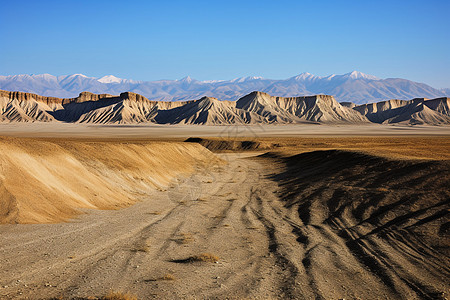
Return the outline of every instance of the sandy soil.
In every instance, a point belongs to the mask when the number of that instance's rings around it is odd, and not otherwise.
[[[110,290],[132,293],[142,299],[205,298],[225,298],[368,299],[443,299],[449,294],[448,212],[449,192],[444,188],[449,185],[448,163],[411,161],[396,162],[372,157],[359,158],[357,154],[325,153],[336,168],[328,166],[324,154],[316,152],[307,157],[268,154],[255,158],[258,153],[235,153],[219,154],[228,164],[199,168],[194,176],[176,179],[168,190],[148,192],[142,202],[118,211],[92,211],[66,224],[0,225],[0,298],[13,298],[85,297],[105,295]],[[203,262],[189,259],[203,253],[208,253],[218,257],[218,262]],[[424,178],[429,178],[415,190],[408,190]],[[430,198],[426,198],[430,190],[435,191]],[[341,168],[340,161],[350,168]],[[418,200],[408,202],[408,196]]]
[[[420,135],[398,136],[324,136],[319,135],[314,137],[256,137],[252,138],[248,137],[222,138],[213,137],[211,138],[197,138],[197,137],[186,139],[186,141],[194,143],[199,143],[214,152],[265,151],[281,152],[287,154],[295,154],[320,150],[329,150],[336,149],[357,152],[369,153],[378,156],[399,159],[421,159],[444,160],[450,160],[450,138],[447,136],[426,136]]]
[[[261,137],[268,137],[337,136],[413,136],[418,135],[423,136],[450,135],[450,126],[435,126],[417,125],[413,126],[401,125],[364,124],[358,125],[319,125],[305,124],[269,125],[225,125],[221,126],[197,125],[156,125],[152,124],[132,125],[102,125],[58,123],[37,123],[0,123],[0,136],[32,137],[93,138],[140,138],[152,138],[156,139],[167,138],[178,138],[185,139],[192,136],[229,138],[246,137],[254,138]]]
[[[48,223],[64,221],[78,213],[77,208],[119,209],[132,204],[148,192],[157,189],[165,189],[167,185],[174,177],[184,174],[192,174],[196,165],[206,166],[219,160],[208,150],[198,144],[177,142],[144,142],[136,143],[120,142],[49,140],[22,138],[0,138],[0,210],[0,223]]]
[[[137,295],[139,299],[207,298],[252,299],[445,299],[450,293],[449,213],[450,205],[449,127],[420,127],[382,126],[330,128],[322,125],[257,127],[145,126],[89,126],[73,124],[35,124],[0,124],[0,133],[7,136],[38,137],[42,138],[0,138],[0,179],[0,201],[34,203],[30,208],[41,208],[55,216],[60,215],[59,207],[65,203],[91,203],[71,207],[72,211],[53,222],[69,218],[79,206],[86,212],[65,223],[49,224],[0,224],[0,299],[83,299],[100,297],[113,290]],[[221,160],[199,145],[179,142],[191,136],[215,136],[208,146]],[[241,146],[249,139],[251,143],[250,151]],[[96,210],[91,208],[122,208],[117,210]],[[9,211],[2,206],[0,212],[3,217]]]

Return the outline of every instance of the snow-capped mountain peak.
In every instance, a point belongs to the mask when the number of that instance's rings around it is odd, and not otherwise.
[[[230,82],[240,83],[254,80],[263,80],[263,77],[255,76],[248,76],[246,77],[241,77],[230,80]]]
[[[228,80],[197,81],[188,76],[178,80],[138,81],[117,78],[111,74],[100,78],[90,77],[80,74],[54,76],[49,74],[33,75],[16,75],[0,76],[0,89],[8,91],[20,91],[34,93],[45,96],[64,97],[76,97],[80,92],[85,91],[118,95],[125,91],[138,93],[152,100],[176,101],[198,99],[206,95],[215,97],[221,100],[234,100],[253,91],[261,91],[272,95],[288,97],[319,94],[334,95],[338,101],[354,102],[358,104],[391,99],[436,98],[450,95],[450,89],[437,90],[425,84],[398,78],[390,78],[381,80],[374,76],[356,71],[341,75],[317,76],[306,72],[287,79],[263,79],[259,77],[244,77]]]
[[[42,74],[34,75],[33,75],[34,77],[41,78],[54,78],[56,77],[52,75],[47,73]]]
[[[352,72],[344,74],[343,77],[345,77],[353,79],[363,79],[374,80],[378,80],[380,79],[372,75],[365,74],[361,72],[357,71],[352,71]]]
[[[120,83],[124,80],[113,75],[106,75],[96,80],[102,83]]]
[[[186,76],[181,79],[177,80],[178,82],[187,83],[189,84],[190,83],[196,80],[192,79],[190,76]]]
[[[308,80],[316,78],[318,76],[316,76],[312,74],[307,72],[304,72],[300,74],[291,78],[292,79],[299,81]]]
[[[224,82],[227,80],[204,80],[200,82],[207,84],[210,83],[215,83]]]
[[[67,76],[70,77],[79,77],[88,78],[88,76],[85,76],[87,75],[76,73],[78,74],[74,74]]]

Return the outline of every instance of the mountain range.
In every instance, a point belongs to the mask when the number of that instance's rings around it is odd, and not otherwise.
[[[323,77],[305,73],[283,80],[265,79],[261,77],[245,77],[227,80],[200,81],[187,77],[177,80],[139,81],[118,78],[112,75],[104,76],[100,78],[88,77],[81,74],[54,76],[49,74],[0,76],[0,89],[5,90],[27,92],[47,96],[68,98],[75,97],[82,91],[88,91],[93,93],[118,95],[124,91],[134,92],[154,101],[181,101],[197,99],[204,97],[213,97],[223,100],[234,100],[244,96],[255,90],[284,97],[291,97],[323,94],[332,95],[340,102],[352,102],[356,104],[361,104],[393,99],[401,99],[406,100],[420,97],[431,98],[450,96],[450,89],[436,89],[425,84],[398,78],[392,78],[382,79],[356,71],[341,75],[331,75]]]
[[[59,122],[105,124],[134,124],[141,123],[219,125],[244,124],[258,124],[321,123],[342,124],[381,123],[400,123],[413,125],[422,124],[437,125],[450,124],[450,99],[445,97],[428,100],[423,98],[417,98],[409,101],[401,100],[391,100],[375,103],[356,105],[350,102],[338,103],[332,95],[318,95],[298,97],[275,97],[263,92],[254,91],[234,101],[223,101],[210,97],[203,97],[199,100],[183,101],[152,101],[141,95],[127,91],[117,96],[106,94],[95,94],[88,92],[83,92],[74,98],[65,98],[47,97],[29,93],[5,91],[0,90],[0,122]]]

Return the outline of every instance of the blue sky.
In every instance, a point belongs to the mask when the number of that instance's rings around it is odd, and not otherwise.
[[[448,17],[450,1],[363,1],[263,1],[192,1],[19,1],[0,0],[0,33],[2,42],[0,49],[0,75],[49,73],[55,75],[79,73],[95,77],[111,74],[124,78],[140,80],[177,79],[188,75],[199,80],[228,79],[244,76],[260,76],[276,79],[288,78],[303,72],[309,72],[318,75],[341,74],[356,70],[383,78],[400,77],[429,84],[434,87],[450,87],[450,23]]]

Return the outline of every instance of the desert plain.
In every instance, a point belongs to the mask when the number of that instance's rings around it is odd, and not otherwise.
[[[447,299],[450,292],[449,212],[450,206],[450,127],[419,125],[247,125],[214,126],[178,125],[114,125],[34,123],[0,123],[0,299],[350,299]]]

